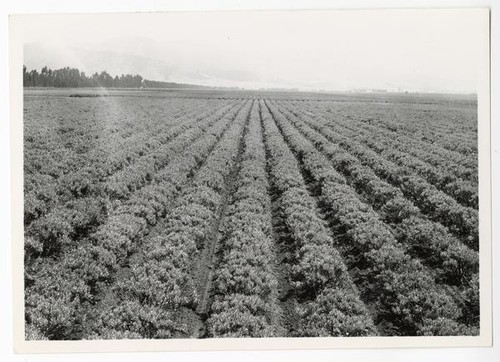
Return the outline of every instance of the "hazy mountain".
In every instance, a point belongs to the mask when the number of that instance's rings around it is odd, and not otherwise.
[[[237,69],[226,69],[209,60],[205,62],[193,53],[200,49],[194,49],[187,45],[181,48],[182,52],[175,50],[169,51],[169,47],[164,44],[160,45],[149,39],[136,39],[132,40],[109,41],[89,46],[92,50],[88,49],[85,45],[77,47],[63,47],[52,44],[29,43],[24,46],[24,63],[28,69],[40,69],[44,66],[54,69],[65,67],[75,67],[88,74],[105,70],[112,75],[129,74],[141,74],[145,79],[170,82],[197,84],[211,86],[222,86],[231,87],[240,86],[242,82],[247,83],[250,88],[257,87],[260,83],[261,79],[251,72]],[[175,44],[171,47],[175,49]]]

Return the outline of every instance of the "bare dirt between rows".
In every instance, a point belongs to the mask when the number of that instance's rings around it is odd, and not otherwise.
[[[224,224],[227,209],[236,187],[236,182],[243,152],[244,138],[249,120],[250,116],[250,111],[246,116],[245,124],[239,140],[238,151],[230,172],[225,179],[225,185],[220,204],[217,213],[217,217],[213,220],[205,242],[204,247],[199,256],[193,263],[193,273],[198,295],[200,299],[195,310],[185,309],[181,315],[188,327],[188,336],[192,338],[202,338],[206,336],[206,329],[205,322],[208,317],[209,305],[210,307],[211,290],[214,272],[217,264],[216,255],[219,242],[223,236]]]
[[[131,273],[130,266],[135,263],[139,264],[144,262],[144,253],[140,246],[144,244],[147,239],[151,239],[157,236],[163,235],[163,231],[165,228],[169,211],[174,208],[180,195],[180,194],[172,200],[172,204],[170,208],[163,217],[159,219],[155,225],[151,225],[146,235],[140,242],[138,242],[134,249],[116,272],[115,277],[111,284],[106,286],[108,288],[97,295],[95,304],[89,306],[89,311],[86,311],[87,319],[85,320],[92,321],[96,315],[93,311],[102,309],[101,305],[117,304],[118,300],[112,285],[117,285],[121,282],[130,278]],[[199,163],[195,169],[191,170],[188,176],[188,180],[184,187],[184,190],[190,187],[195,179],[198,172],[203,166],[211,153],[215,149],[227,130],[229,129],[230,125],[229,125],[224,132],[213,146],[211,150],[205,156],[203,162]],[[178,314],[178,318],[182,320],[186,317],[185,307]],[[84,336],[87,332],[87,326],[82,326]]]
[[[294,262],[293,250],[290,248],[293,242],[289,228],[287,227],[280,202],[281,193],[276,187],[271,171],[271,157],[268,146],[268,141],[263,131],[263,140],[266,158],[266,170],[269,186],[269,192],[271,203],[271,212],[272,218],[271,223],[272,227],[271,231],[274,242],[274,250],[276,257],[275,269],[278,282],[278,299],[283,313],[280,322],[286,332],[286,334],[292,336],[297,329],[299,320],[296,313],[297,301],[290,279],[290,270]],[[264,129],[262,115],[260,105],[259,106],[259,116],[261,123],[261,129]]]

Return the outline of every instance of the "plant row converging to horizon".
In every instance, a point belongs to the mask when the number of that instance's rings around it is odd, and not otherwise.
[[[477,335],[479,330],[479,258],[476,130],[470,108],[425,104],[400,109],[399,120],[393,119],[385,104],[367,105],[253,97],[188,98],[149,97],[113,98],[113,104],[98,99],[52,98],[50,106],[30,97],[25,106],[25,238],[26,338],[31,339],[82,339],[258,337]],[[436,117],[421,116],[430,108]],[[54,101],[60,114],[54,116]]]

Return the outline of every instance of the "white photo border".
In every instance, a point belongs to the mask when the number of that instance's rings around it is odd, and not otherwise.
[[[9,22],[10,74],[11,197],[13,283],[14,345],[16,353],[114,352],[172,351],[255,350],[275,350],[353,348],[398,348],[421,347],[468,347],[492,345],[492,261],[491,178],[490,68],[490,40],[489,8],[475,9],[431,9],[427,11],[449,11],[480,12],[485,19],[483,24],[484,40],[484,51],[478,89],[479,186],[480,244],[480,336],[442,337],[390,337],[264,338],[180,339],[158,340],[107,340],[85,341],[26,341],[24,335],[24,288],[23,279],[24,249],[23,234],[23,104],[22,69],[23,59],[23,25],[27,20],[31,23],[46,15],[12,15]],[[379,17],[387,10],[373,10]],[[146,18],[148,13],[139,13],[138,17]],[[338,11],[336,10],[307,10],[311,11]],[[82,14],[78,16],[91,16],[94,14]],[[341,11],[359,11],[357,10],[337,10]],[[398,11],[413,11],[408,9]]]

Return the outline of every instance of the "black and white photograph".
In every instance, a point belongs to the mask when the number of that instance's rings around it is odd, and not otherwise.
[[[480,345],[491,343],[491,328],[489,154],[489,114],[488,73],[489,9],[458,9],[241,11],[17,15],[10,19],[22,36],[12,46],[23,54],[14,70],[23,104],[19,114],[20,184],[18,251],[20,332],[24,342],[91,341],[235,341],[240,346],[257,341],[310,341],[364,343],[382,337],[386,343],[434,344],[434,338],[451,337],[449,344]]]

